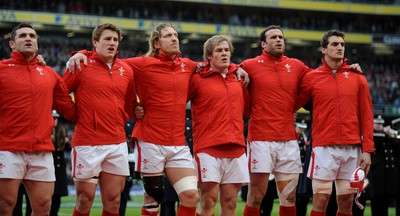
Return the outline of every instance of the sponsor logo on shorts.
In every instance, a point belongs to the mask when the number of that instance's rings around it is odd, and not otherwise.
[[[315,169],[314,175],[317,175],[319,170],[322,169],[318,166],[319,165],[315,166],[314,171]]]
[[[84,168],[85,167],[81,164],[78,164],[77,167],[78,171],[77,174],[82,175],[82,172],[81,172]]]
[[[255,159],[254,159],[251,161],[252,169],[259,169],[257,167],[258,161]]]
[[[5,167],[6,166],[2,163],[0,163],[0,173],[3,173],[3,170]]]
[[[148,166],[149,160],[145,158],[142,162],[143,164],[143,169],[148,169]]]
[[[206,168],[202,168],[201,172],[202,174],[202,178],[207,178],[207,175],[206,174],[208,170]]]

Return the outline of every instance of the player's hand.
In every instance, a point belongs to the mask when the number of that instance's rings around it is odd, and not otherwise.
[[[243,77],[243,81],[242,86],[246,88],[249,84],[250,81],[248,73],[243,69],[240,66],[236,72],[236,74],[237,80],[241,80]]]
[[[37,58],[38,62],[39,65],[46,66],[47,65],[42,55],[39,55],[35,58]]]
[[[75,68],[77,68],[79,72],[80,71],[82,70],[81,67],[80,62],[83,61],[84,65],[87,66],[87,56],[83,54],[78,52],[69,59],[66,66],[69,71],[73,74],[75,73]]]
[[[365,176],[367,176],[369,172],[371,164],[371,157],[369,152],[363,152],[361,156],[360,165],[360,166],[365,173]]]
[[[207,63],[205,62],[200,62],[196,65],[195,74],[199,74],[202,69],[207,66]]]
[[[350,70],[359,74],[363,74],[361,67],[358,63],[356,63],[351,65],[350,66]]]
[[[135,107],[135,114],[137,119],[143,119],[144,113],[144,108],[141,106],[139,105]]]

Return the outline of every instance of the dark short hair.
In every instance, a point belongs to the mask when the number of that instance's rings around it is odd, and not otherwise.
[[[31,24],[25,23],[20,23],[20,24],[13,28],[12,33],[11,31],[10,39],[11,41],[15,41],[16,33],[17,30],[23,28],[30,28],[34,30],[35,30],[32,26]]]
[[[121,33],[121,29],[119,29],[116,25],[109,23],[103,23],[105,24],[100,24],[96,26],[92,33],[92,40],[99,41],[101,35],[104,30],[110,30],[116,32],[118,34],[118,38],[120,42],[122,39]]]
[[[283,29],[278,25],[271,25],[269,26],[260,33],[259,38],[259,43],[261,46],[261,42],[265,42],[266,41],[266,37],[265,33],[270,30],[273,29],[277,29],[281,31],[283,34]]]
[[[333,30],[330,30],[326,33],[325,34],[322,39],[320,44],[322,48],[327,48],[327,47],[329,43],[329,39],[331,36],[335,36],[342,37],[344,40],[345,34],[343,32],[336,29],[331,29]]]

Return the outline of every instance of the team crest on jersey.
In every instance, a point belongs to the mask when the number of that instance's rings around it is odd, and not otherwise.
[[[264,63],[264,60],[262,59],[257,60],[258,63]]]
[[[186,65],[182,62],[181,64],[181,68],[182,72],[186,72],[185,67]]]
[[[89,62],[91,63],[95,63],[96,61],[97,60],[90,59]]]
[[[38,68],[37,66],[36,71],[38,71],[40,76],[44,76],[43,69],[39,67]]]
[[[125,70],[121,67],[118,69],[120,72],[120,76],[124,76],[124,74]]]
[[[350,77],[349,76],[350,73],[346,71],[346,72],[343,73],[346,79]]]
[[[287,70],[287,72],[291,72],[290,68],[292,67],[288,64],[286,64],[285,67]]]

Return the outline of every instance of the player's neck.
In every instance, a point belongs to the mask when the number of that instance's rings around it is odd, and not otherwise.
[[[324,59],[326,63],[331,69],[335,70],[339,68],[343,63],[343,59],[336,59],[330,58],[326,56],[325,55]]]
[[[33,53],[21,53],[24,58],[29,62],[31,62],[35,57],[35,53],[31,54]]]

